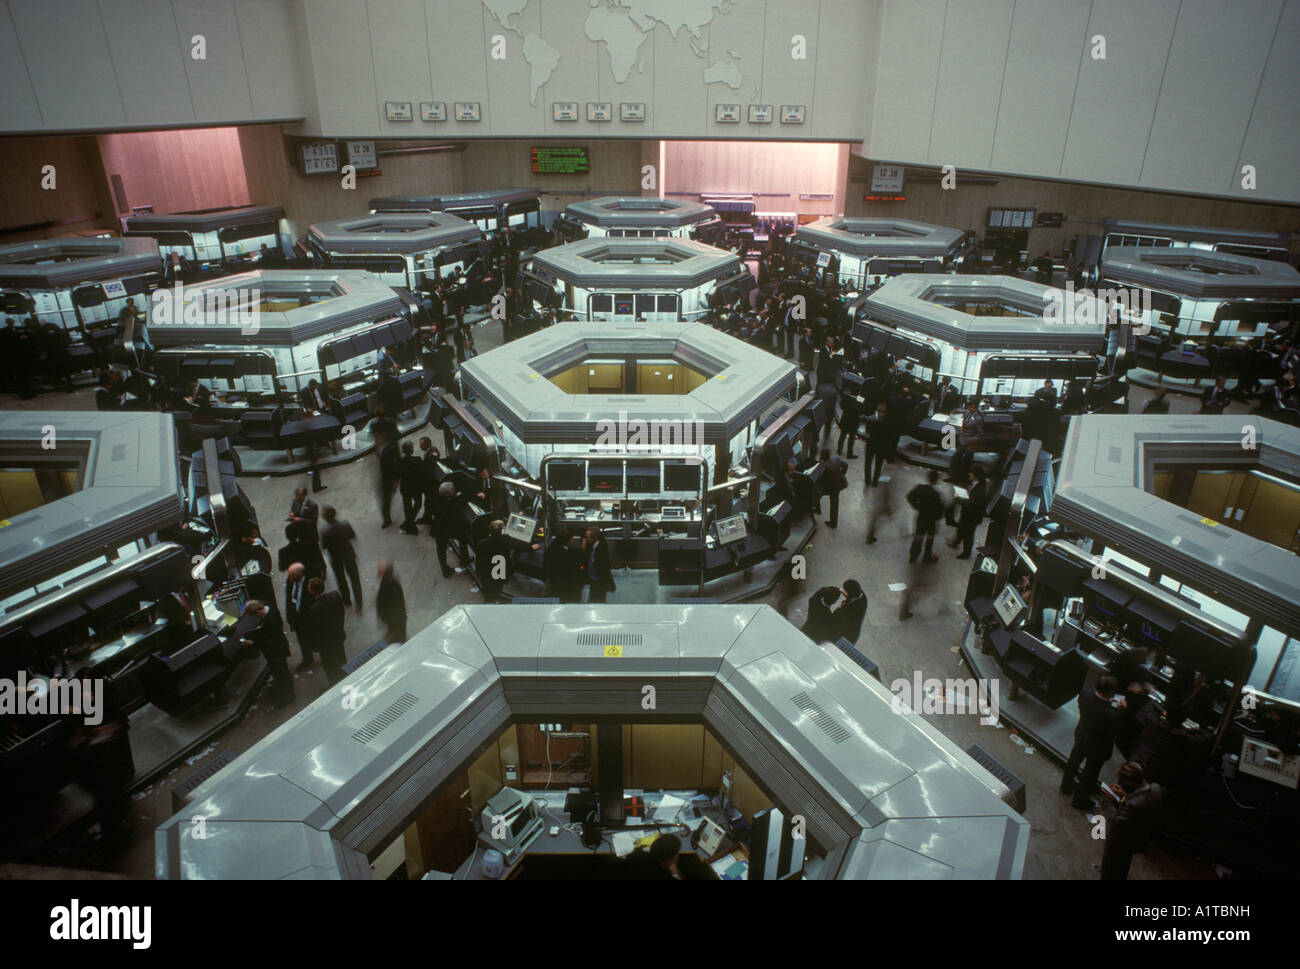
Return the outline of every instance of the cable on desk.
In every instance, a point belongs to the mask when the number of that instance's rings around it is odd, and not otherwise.
[[[465,871],[465,875],[462,880],[468,880],[469,874],[476,859],[479,848],[479,845],[476,838],[476,841],[474,851],[471,857],[470,862]]]

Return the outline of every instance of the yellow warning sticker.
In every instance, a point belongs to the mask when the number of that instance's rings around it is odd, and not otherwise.
[[[621,658],[623,654],[623,649],[622,645],[615,645],[611,644],[604,647],[604,654],[606,657],[617,658]]]
[[[0,522],[0,528],[7,527],[11,525],[11,521],[7,519],[2,519]]]
[[[1200,520],[1202,524],[1212,527],[1217,527],[1220,523],[1215,520],[1208,518],[1203,518]]]

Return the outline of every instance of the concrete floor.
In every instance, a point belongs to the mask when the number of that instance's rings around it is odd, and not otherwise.
[[[939,544],[940,561],[919,572],[926,584],[913,607],[914,618],[898,621],[900,595],[888,586],[908,580],[907,550],[912,522],[902,495],[923,477],[923,471],[900,463],[888,465],[895,514],[879,523],[877,544],[865,545],[866,516],[880,492],[863,490],[861,451],[852,466],[850,486],[842,495],[838,530],[820,527],[808,551],[809,570],[805,590],[790,605],[788,619],[798,625],[804,620],[806,599],[815,589],[856,577],[869,597],[869,609],[857,648],[877,663],[885,684],[920,671],[924,679],[968,676],[956,649],[967,621],[961,602],[970,562],[953,559],[955,552]],[[353,656],[379,638],[373,608],[375,564],[382,557],[393,558],[406,595],[410,630],[418,630],[456,604],[481,601],[468,574],[441,578],[430,536],[405,536],[395,528],[382,529],[374,492],[375,460],[372,456],[325,473],[327,490],[316,496],[322,505],[331,504],[354,525],[367,600],[364,616],[349,611],[347,650]],[[929,715],[932,723],[964,749],[976,742],[1027,782],[1027,817],[1033,827],[1023,874],[1030,879],[1095,879],[1102,844],[1092,839],[1090,822],[1059,793],[1060,768],[1014,741],[1010,729],[980,725],[974,714]],[[289,709],[275,710],[263,696],[245,719],[200,756],[161,779],[134,799],[134,838],[122,855],[79,858],[60,863],[149,879],[154,871],[154,828],[172,814],[170,789],[226,749],[242,752],[322,694],[328,686],[318,667],[295,677],[296,701]],[[279,527],[300,477],[241,478],[272,548],[279,545]],[[1148,853],[1134,858],[1131,879],[1215,878],[1211,864],[1178,850],[1156,843]],[[47,395],[26,402],[2,394],[0,407],[55,410],[93,408],[93,390]],[[481,352],[500,342],[500,325],[489,322],[479,327],[475,337]],[[1170,393],[1173,413],[1194,413],[1199,402]],[[1137,413],[1150,393],[1136,388],[1129,404]]]

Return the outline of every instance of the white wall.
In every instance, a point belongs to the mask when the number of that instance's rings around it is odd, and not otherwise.
[[[0,0],[0,130],[6,133],[114,130],[297,119],[307,114],[314,95],[310,83],[301,0]],[[191,39],[200,33],[206,40],[206,59],[194,60]]]
[[[1071,179],[1256,200],[1300,201],[1300,103],[1295,93],[1300,86],[1300,0],[1091,0],[883,0],[882,41],[869,134],[861,154],[876,160]],[[1259,182],[1254,192],[1242,189],[1240,168],[1254,164]],[[1091,57],[1091,37],[1106,37],[1106,59]]]
[[[861,79],[873,76],[880,0],[671,0],[618,7],[570,0],[306,0],[306,16],[320,112],[306,121],[302,133],[327,136],[474,137],[768,138],[782,140],[859,140],[869,113],[869,94]],[[746,109],[751,104],[806,104],[806,121],[801,125],[749,125]],[[420,101],[444,101],[450,120],[424,123],[418,118]],[[411,101],[414,122],[385,120],[384,101]],[[456,123],[452,106],[458,101],[479,101],[482,121]],[[628,124],[617,119],[622,102],[645,102],[646,122]],[[556,122],[551,109],[554,101],[579,101],[578,122]],[[612,101],[615,121],[587,122],[586,103]],[[740,124],[717,124],[714,107],[720,103],[742,105]],[[734,70],[740,86],[704,81],[709,69]],[[639,11],[681,10],[682,23],[664,24]],[[806,59],[792,58],[792,36],[806,37]],[[548,46],[559,53],[553,71],[541,67]],[[496,37],[505,38],[505,59],[490,56]],[[621,65],[611,60],[611,49],[631,56]]]

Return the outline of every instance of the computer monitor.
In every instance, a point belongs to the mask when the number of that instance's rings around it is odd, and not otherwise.
[[[617,464],[590,464],[587,470],[587,483],[588,489],[592,494],[621,495],[624,490],[624,478],[622,466]]]
[[[531,544],[537,528],[537,520],[517,513],[511,513],[504,528],[504,533],[509,537],[527,544]]]
[[[683,496],[698,497],[701,489],[701,466],[684,462],[665,462],[663,466],[663,490],[666,496],[678,497]]]
[[[1026,603],[1014,586],[1007,584],[994,601],[994,608],[1000,619],[1004,628],[1011,629],[1021,619],[1026,607]]]
[[[585,491],[586,483],[586,467],[584,462],[551,462],[546,465],[546,479],[549,490],[554,493],[581,493]]]
[[[737,515],[717,520],[714,526],[719,544],[724,546],[745,540],[747,533],[746,519],[744,515]]]
[[[658,495],[660,491],[661,477],[658,463],[651,465],[637,465],[629,464],[627,471],[627,490],[629,495]]]

